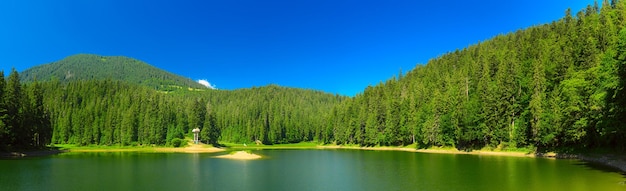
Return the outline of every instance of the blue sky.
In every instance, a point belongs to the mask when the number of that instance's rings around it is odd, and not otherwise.
[[[272,84],[294,87],[321,90],[326,92],[352,96],[363,91],[365,87],[387,80],[401,71],[406,72],[430,59],[492,37],[535,25],[547,23],[561,18],[568,7],[574,14],[593,1],[589,0],[565,1],[541,1],[537,0],[515,1],[428,1],[306,0],[264,1],[230,0],[168,1],[92,0],[88,1],[72,0],[41,1],[21,0],[2,0],[0,4],[0,70],[4,70],[6,76],[13,67],[21,71],[33,66],[56,61],[73,54],[88,53],[110,56],[127,56],[141,60],[160,68],[196,80],[205,79],[220,89],[233,89]]]

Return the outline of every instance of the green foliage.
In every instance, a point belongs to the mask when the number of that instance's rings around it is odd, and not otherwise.
[[[446,54],[412,70],[405,75],[400,75],[376,86],[370,87],[354,98],[336,106],[330,114],[328,126],[332,133],[323,134],[324,142],[336,142],[340,144],[379,145],[405,145],[415,143],[425,146],[453,146],[461,149],[506,146],[546,149],[555,149],[563,147],[616,147],[626,149],[626,80],[626,30],[623,23],[626,14],[625,3],[604,1],[601,11],[597,6],[589,6],[572,17],[570,9],[561,20],[496,37],[469,47]],[[360,123],[354,123],[346,119],[360,119]],[[350,136],[363,132],[360,136]]]
[[[27,85],[20,84],[19,79],[19,75],[14,68],[10,73],[7,84],[5,83],[4,72],[0,71],[0,150],[26,149],[35,148],[40,148],[50,143],[51,131],[50,120],[43,101],[43,90],[39,82],[36,81]]]
[[[52,142],[58,144],[101,145],[127,145],[135,143],[143,145],[165,145],[190,133],[193,128],[201,128],[201,141],[211,144],[217,144],[221,140],[232,142],[252,142],[259,140],[269,144],[308,141],[314,140],[315,127],[322,127],[327,113],[333,106],[344,98],[316,91],[287,88],[275,86],[227,91],[218,90],[214,91],[192,92],[184,94],[167,94],[147,87],[125,82],[108,80],[91,80],[87,81],[75,81],[62,84],[53,81],[42,84],[46,95],[43,102],[49,108],[53,129]]]
[[[186,145],[186,141],[182,139],[178,138],[175,138],[171,140],[171,145],[174,147],[181,147],[185,145]]]

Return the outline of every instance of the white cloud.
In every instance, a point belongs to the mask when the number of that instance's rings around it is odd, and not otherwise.
[[[200,83],[202,85],[206,86],[208,88],[213,89],[217,89],[215,85],[213,84],[212,84],[206,80],[205,79],[201,79],[196,82]]]

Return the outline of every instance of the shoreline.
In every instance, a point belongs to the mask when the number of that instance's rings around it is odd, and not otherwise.
[[[35,151],[16,151],[0,152],[0,158],[15,158],[30,157],[45,156],[58,154],[67,152],[69,151],[63,150],[37,150]]]
[[[519,151],[486,151],[478,150],[466,151],[462,151],[455,149],[441,149],[435,148],[421,149],[401,147],[370,147],[348,146],[318,146],[318,148],[323,149],[354,149],[363,150],[386,151],[398,151],[413,152],[424,153],[447,154],[455,154],[478,155],[505,156],[522,157],[530,157],[534,158],[536,157],[551,158],[556,154],[550,153],[544,156],[538,156],[532,153],[528,153]]]
[[[296,143],[294,144],[289,144],[245,146],[240,146],[237,144],[231,144],[226,148],[233,149],[321,149],[342,149],[361,150],[384,151],[397,151],[423,153],[444,154],[454,154],[473,155],[492,156],[519,157],[538,158],[557,159],[574,159],[597,164],[615,169],[626,175],[626,155],[622,155],[615,153],[598,154],[588,153],[569,154],[565,153],[558,153],[552,152],[542,153],[519,151],[496,151],[482,150],[462,151],[455,148],[437,148],[417,149],[410,146],[400,147],[386,146],[364,147],[356,145],[320,145],[313,143]]]
[[[203,144],[193,144],[189,143],[186,147],[163,147],[157,146],[135,147],[114,147],[110,148],[104,147],[61,147],[62,150],[67,150],[67,152],[136,152],[159,153],[212,153],[225,151],[226,149],[214,147]]]
[[[192,144],[190,141],[186,147],[173,147],[151,146],[121,146],[123,147],[115,146],[78,146],[66,144],[54,145],[41,150],[25,151],[4,151],[0,152],[0,158],[12,158],[31,157],[52,155],[72,152],[76,153],[103,152],[134,152],[157,153],[213,153],[226,151],[226,149],[214,147],[204,144]]]
[[[455,149],[438,149],[436,148],[420,149],[401,147],[371,147],[349,146],[341,146],[337,145],[325,146],[317,146],[318,149],[346,149],[363,150],[386,151],[399,151],[423,153],[446,154],[456,154],[473,155],[494,156],[519,157],[539,158],[558,159],[574,159],[594,163],[613,168],[620,171],[626,175],[626,156],[618,156],[614,154],[564,154],[551,152],[545,153],[529,153],[518,151],[485,151],[481,150],[463,151]]]
[[[222,148],[208,147],[204,148],[184,147],[180,148],[158,147],[146,147],[112,148],[104,148],[100,147],[96,148],[82,147],[77,148],[63,148],[56,150],[50,150],[28,151],[14,151],[0,152],[0,158],[11,158],[32,157],[53,155],[57,154],[66,153],[92,153],[99,152],[103,153],[108,152],[134,152],[157,153],[213,153],[226,151],[227,150]]]
[[[219,148],[194,148],[186,147],[180,148],[158,147],[152,148],[87,148],[67,149],[67,152],[86,152],[84,153],[91,152],[136,152],[157,153],[212,153],[225,151],[225,149]]]
[[[129,147],[125,148],[113,147],[109,148],[105,147],[80,147],[62,146],[55,150],[23,151],[0,152],[0,158],[10,158],[29,157],[44,156],[70,152],[135,152],[158,153],[212,153],[221,152],[233,149],[318,149],[344,149],[361,150],[384,151],[396,151],[441,154],[455,154],[476,155],[495,156],[518,157],[543,158],[556,159],[574,159],[594,163],[613,168],[626,174],[626,156],[622,155],[612,154],[564,154],[551,152],[545,153],[531,153],[519,151],[486,151],[482,150],[462,151],[455,149],[437,148],[419,149],[407,147],[370,147],[335,145],[318,145],[314,144],[302,145],[268,145],[244,147],[232,145],[223,148],[211,147],[203,144],[199,145],[190,144],[186,147],[181,147],[177,148],[171,147]]]

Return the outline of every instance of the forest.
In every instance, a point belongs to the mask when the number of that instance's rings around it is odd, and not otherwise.
[[[219,140],[235,142],[252,142],[259,140],[265,144],[302,142],[315,140],[319,133],[315,126],[323,123],[328,112],[345,97],[325,93],[318,91],[281,87],[276,85],[230,91],[208,90],[203,91],[191,90],[182,90],[171,92],[162,91],[149,86],[117,80],[77,80],[63,83],[53,77],[51,81],[19,84],[19,75],[14,69],[8,78],[10,83],[5,87],[1,82],[0,110],[1,150],[40,148],[48,144],[102,145],[153,145],[182,146],[184,137],[190,135],[191,129],[200,127],[202,142],[216,145]]]
[[[453,146],[461,149],[523,147],[552,150],[562,148],[614,148],[622,150],[626,148],[626,97],[624,87],[626,76],[626,3],[615,0],[611,2],[604,0],[601,7],[597,4],[591,5],[573,15],[569,9],[565,11],[565,17],[554,22],[498,36],[463,49],[454,51],[429,61],[427,65],[419,65],[405,75],[401,74],[383,83],[369,87],[361,94],[342,103],[332,111],[321,141],[326,143],[370,145],[404,145],[416,143],[421,147],[436,146]]]
[[[45,102],[50,113],[53,130],[52,143],[65,143],[83,145],[163,145],[180,146],[172,143],[189,135],[192,128],[201,128],[201,140],[206,143],[217,144],[219,140],[237,142],[251,142],[259,140],[266,144],[308,141],[314,140],[316,133],[313,125],[320,124],[326,118],[324,114],[330,109],[343,98],[315,91],[287,88],[275,86],[229,91],[209,90],[200,92],[192,91],[168,94],[145,86],[135,85],[120,81],[104,80],[73,81],[66,84],[52,81],[44,86],[46,94]]]
[[[59,77],[50,77],[52,69],[37,75],[26,72],[20,85],[18,73],[12,70],[7,82],[0,82],[0,148],[10,148],[18,146],[37,147],[51,143],[65,143],[83,145],[166,145],[175,146],[196,127],[201,128],[201,141],[212,144],[221,142],[248,143],[258,140],[268,144],[316,141],[325,144],[354,144],[364,146],[398,146],[415,144],[419,147],[446,146],[467,150],[485,148],[526,148],[548,150],[567,148],[599,148],[626,149],[626,27],[626,2],[604,0],[576,13],[568,9],[560,20],[501,35],[465,48],[449,52],[424,64],[376,85],[370,86],[354,97],[339,96],[318,91],[283,87],[276,85],[235,90],[163,90],[173,82],[166,74],[161,80],[148,76],[133,76],[132,80],[117,76],[93,78],[89,75],[67,81]],[[107,62],[108,57],[82,55],[79,63]],[[97,74],[99,70],[120,70],[125,65],[110,65],[116,67],[93,69]],[[174,86],[188,87],[184,79]],[[53,68],[59,65],[50,64],[44,67]]]
[[[7,151],[17,149],[25,149],[42,148],[49,144],[52,133],[50,118],[44,104],[44,92],[41,84],[37,82],[30,83],[26,85],[20,83],[19,76],[16,70],[12,70],[7,81],[5,81],[4,72],[0,70],[0,151]]]

